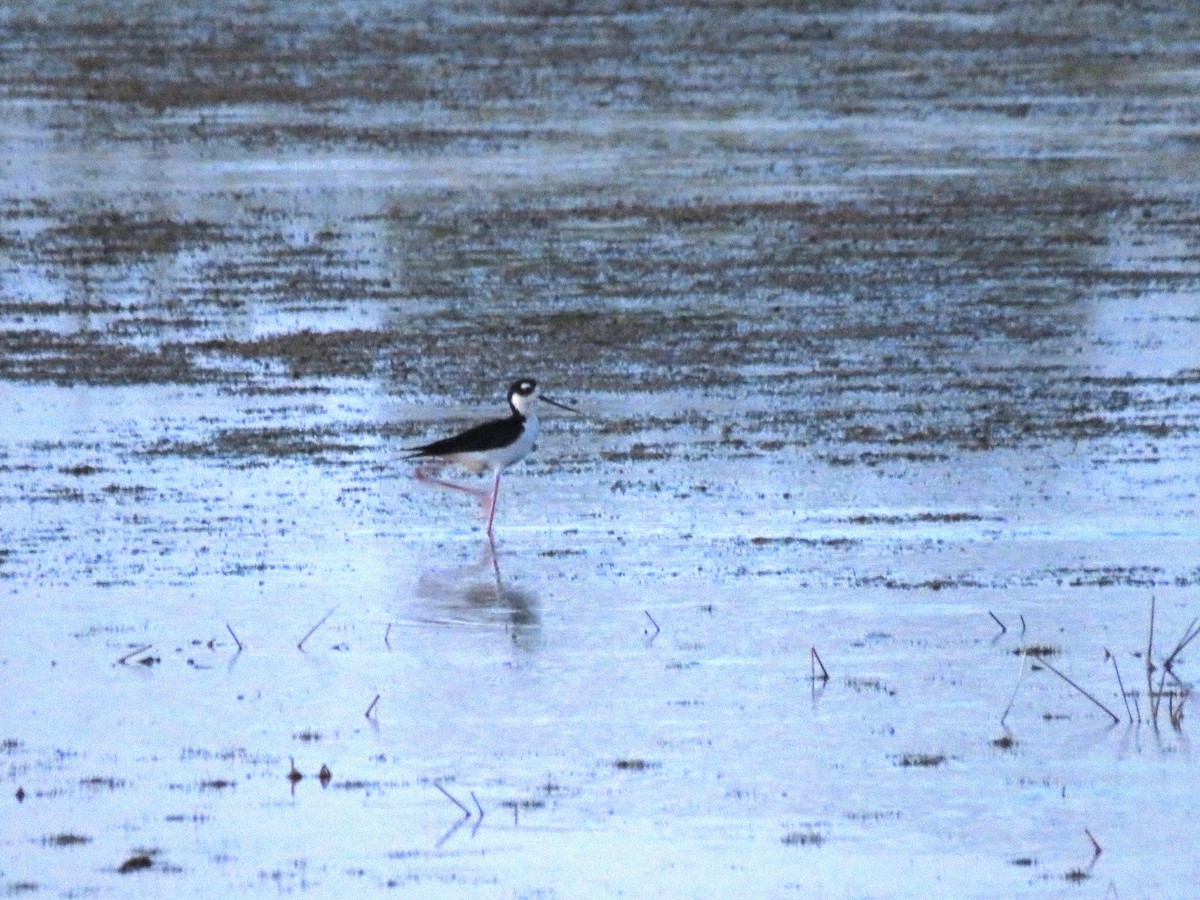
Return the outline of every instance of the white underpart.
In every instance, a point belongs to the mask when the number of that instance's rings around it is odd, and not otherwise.
[[[540,431],[540,424],[536,415],[527,412],[523,430],[517,441],[508,447],[498,449],[489,454],[491,458],[491,468],[498,471],[518,461],[526,456],[533,450]]]
[[[531,413],[526,415],[523,431],[517,441],[508,446],[481,452],[471,452],[448,455],[446,458],[477,474],[489,471],[496,473],[527,456],[533,449],[540,431],[540,424],[536,416]]]

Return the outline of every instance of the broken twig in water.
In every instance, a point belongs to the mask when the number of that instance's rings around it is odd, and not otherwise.
[[[1179,700],[1178,705],[1176,705],[1174,693],[1169,699],[1169,707],[1168,711],[1170,724],[1177,731],[1181,730],[1184,705],[1188,696],[1191,694],[1185,687],[1179,695]]]
[[[1158,716],[1158,703],[1155,696],[1153,681],[1152,677],[1154,669],[1152,656],[1155,620],[1155,610],[1156,602],[1155,597],[1152,593],[1150,608],[1149,636],[1146,654],[1146,668],[1147,690],[1151,721],[1156,727]]]
[[[136,655],[152,648],[154,644],[146,644],[138,647],[119,659],[117,662],[121,665],[125,665],[130,658]]]
[[[372,713],[380,699],[381,695],[377,694],[372,701],[368,707],[365,714],[365,718],[371,719]]]
[[[831,678],[815,647],[810,647],[810,679],[814,682],[818,680],[827,681]],[[819,664],[821,675],[817,677],[816,668]]]
[[[996,623],[1001,629],[1002,634],[1007,632],[1007,628],[1004,624],[992,611],[988,610],[988,614]]]
[[[1020,687],[1023,682],[1028,666],[1028,654],[1022,652],[1018,654],[1021,661],[1018,677],[1009,701],[1004,712],[1001,717],[1000,722],[1001,726],[1006,728],[1005,721],[1013,706]]]
[[[296,645],[299,650],[303,651],[303,645],[312,635],[318,629],[324,624],[337,608],[336,604],[335,607],[331,608],[306,634]]]
[[[1155,725],[1157,725],[1158,712],[1161,705],[1161,700],[1165,693],[1165,679],[1169,670],[1164,666],[1161,671],[1157,692],[1153,692],[1153,686],[1151,686],[1152,695],[1151,701]],[[1169,708],[1172,699],[1169,696]]]
[[[1116,675],[1124,704],[1131,723],[1135,720],[1129,704],[1128,696],[1123,686],[1123,682],[1115,656],[1105,647],[1105,654],[1112,662]]]
[[[1094,696],[1047,661],[1046,656],[1039,656],[1039,663],[1056,674],[1110,716],[1113,720],[1114,724],[1119,723],[1120,718]]]
[[[661,630],[658,624],[648,611],[643,612],[654,628],[654,634],[649,636],[651,640],[657,637]]]
[[[392,628],[393,623],[389,623],[385,631],[384,640],[385,645],[389,651],[392,649],[389,639],[390,632]]]
[[[1163,669],[1169,671],[1180,653],[1200,634],[1200,630],[1197,626],[1198,619],[1193,619],[1185,631],[1184,636],[1177,644],[1168,657],[1163,661]]]
[[[1186,629],[1183,636],[1163,661],[1157,690],[1153,682],[1153,674],[1156,668],[1152,658],[1155,623],[1156,599],[1152,594],[1150,609],[1150,625],[1146,656],[1146,673],[1151,723],[1157,728],[1161,700],[1164,695],[1168,696],[1169,704],[1168,715],[1173,727],[1179,728],[1183,710],[1183,705],[1190,693],[1174,672],[1173,667],[1180,653],[1200,634],[1199,619],[1193,619]],[[1168,674],[1183,690],[1177,707],[1174,692],[1166,692],[1165,681]]]
[[[1094,853],[1093,862],[1098,859],[1102,852],[1102,849],[1095,838],[1092,834],[1089,829],[1085,828],[1085,833],[1093,845]]]
[[[238,638],[236,634],[228,623],[226,623],[226,627],[228,631],[233,638],[237,647],[239,654],[244,648],[242,644]]]
[[[440,792],[454,803],[464,814],[464,818],[468,819],[472,816],[470,810],[456,798],[452,795],[437,781],[431,782]]]

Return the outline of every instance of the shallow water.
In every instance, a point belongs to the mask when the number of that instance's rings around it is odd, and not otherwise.
[[[1155,724],[1145,669],[1152,597],[1158,665],[1196,617],[1200,309],[1195,224],[1195,22],[1170,10],[1048,7],[637,10],[321,7],[300,15],[215,3],[162,15],[138,4],[9,10],[0,49],[1,130],[0,579],[11,613],[0,640],[5,704],[0,715],[0,890],[53,896],[263,893],[474,895],[1181,896],[1200,878],[1192,856],[1190,648],[1178,656]],[[528,373],[589,417],[546,416],[539,451],[504,477],[493,558],[471,499],[415,483],[401,449],[501,410],[507,380]],[[831,677],[814,682],[814,647]]]

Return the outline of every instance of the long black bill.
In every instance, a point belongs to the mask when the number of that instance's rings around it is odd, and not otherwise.
[[[569,412],[576,415],[583,415],[579,411],[569,406],[563,404],[548,397],[544,394],[539,394],[538,399],[544,402]]]

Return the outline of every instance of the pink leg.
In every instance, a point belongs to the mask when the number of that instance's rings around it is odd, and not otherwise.
[[[414,471],[414,477],[420,482],[467,493],[474,497],[482,503],[488,499],[488,493],[481,489],[444,480],[435,476],[433,470],[423,468],[419,468]]]
[[[497,551],[493,536],[488,535],[487,543],[484,549],[483,555],[480,561],[480,568],[486,567],[490,564],[495,574],[498,582],[500,577]]]
[[[501,472],[497,471],[491,499],[488,521],[487,534],[490,540],[493,536],[493,526],[497,503],[500,484]]]

